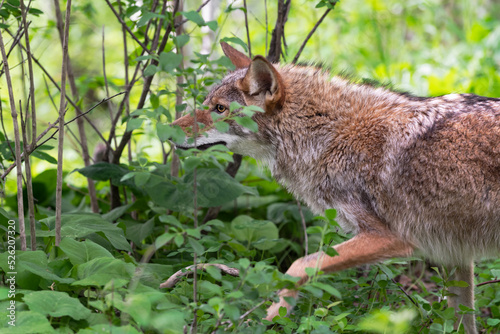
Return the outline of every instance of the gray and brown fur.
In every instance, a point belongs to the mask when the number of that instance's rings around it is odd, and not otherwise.
[[[320,252],[295,261],[287,273],[301,278],[300,285],[307,280],[304,268],[319,266],[322,271],[329,272],[395,257],[401,257],[416,253],[449,267],[457,267],[455,279],[467,281],[469,288],[450,288],[449,305],[456,308],[460,303],[474,309],[473,288],[473,261],[484,256],[494,256],[500,254],[500,100],[467,94],[455,94],[438,97],[424,98],[394,92],[385,88],[353,83],[341,77],[330,79],[329,74],[320,69],[306,66],[271,64],[259,55],[253,60],[224,43],[223,51],[238,68],[223,79],[221,84],[213,89],[204,102],[210,109],[196,111],[197,121],[205,124],[205,136],[199,136],[202,145],[224,142],[234,152],[252,156],[266,163],[276,179],[318,214],[331,207],[338,210],[338,221],[344,230],[356,233],[355,237],[335,247],[339,255],[332,258]],[[231,101],[262,107],[266,113],[255,113],[254,120],[260,125],[257,133],[246,130],[232,120],[228,134],[216,133],[210,114],[218,104],[228,107]],[[467,333],[476,333],[474,315],[468,314],[462,320]],[[269,308],[267,320],[278,314],[279,306],[290,306],[282,299]],[[175,122],[185,129],[193,124],[193,117],[188,115]],[[298,296],[295,290],[282,290],[280,296]]]

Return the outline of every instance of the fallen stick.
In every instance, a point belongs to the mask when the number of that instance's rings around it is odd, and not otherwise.
[[[178,271],[168,278],[164,283],[160,284],[160,288],[170,288],[174,287],[181,278],[185,276],[193,273],[196,266],[192,265],[188,267]],[[207,267],[212,266],[219,268],[223,273],[236,277],[239,276],[239,269],[229,267],[223,264],[212,264],[208,263],[206,264],[197,264],[196,267],[197,270],[206,270]]]

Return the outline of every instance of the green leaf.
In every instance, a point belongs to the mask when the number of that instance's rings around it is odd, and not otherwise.
[[[42,160],[46,161],[52,164],[56,164],[57,166],[57,160],[53,157],[47,153],[42,151],[36,150],[35,149],[30,155],[39,159]]]
[[[183,35],[175,36],[174,39],[175,43],[177,48],[181,48],[182,47],[188,43],[190,39],[190,36],[187,34],[181,34]]]
[[[201,255],[205,252],[205,249],[201,243],[197,240],[193,238],[189,237],[188,240],[189,243],[193,248],[196,254]]]
[[[319,282],[313,282],[312,285],[318,288],[323,290],[333,296],[339,299],[343,298],[342,297],[339,291],[335,288],[332,285]]]
[[[210,207],[219,206],[236,198],[245,193],[255,194],[254,190],[239,183],[225,172],[217,168],[197,168],[197,193],[198,205],[202,207]],[[164,178],[153,174],[145,189],[153,201],[158,205],[174,211],[180,211],[191,208],[193,204],[193,171],[187,173],[175,184],[166,178]]]
[[[31,311],[16,311],[16,317],[15,326],[9,325],[6,316],[0,324],[2,334],[39,333],[53,333],[54,329],[44,315],[37,312]]]
[[[62,220],[61,237],[75,238],[79,238],[87,236],[93,233],[103,233],[103,234],[115,248],[128,251],[132,251],[130,245],[125,238],[123,230],[115,225],[103,219],[99,215],[93,214],[89,214],[83,213],[79,214],[73,213],[75,214],[63,214],[61,218]],[[38,231],[36,236],[44,237],[55,236],[55,216],[54,216],[40,220],[51,230],[47,231]]]
[[[211,30],[215,32],[217,30],[218,26],[218,22],[215,20],[210,21],[206,22],[206,24]]]
[[[269,221],[261,220],[255,220],[248,216],[240,215],[231,222],[231,230],[235,237],[235,238],[244,243],[251,243],[256,248],[262,250],[266,250],[275,246],[279,237],[278,229],[275,224]]]
[[[172,134],[174,131],[172,127],[168,124],[161,123],[157,123],[156,127],[157,131],[157,134],[159,138],[162,142],[166,141],[171,138]]]
[[[216,280],[220,280],[222,279],[222,275],[220,269],[214,266],[206,266],[205,269],[209,274],[210,276]]]
[[[199,26],[201,26],[205,25],[205,22],[203,18],[199,12],[192,10],[194,11],[184,12],[180,12],[184,17],[190,21],[191,21]]]
[[[145,77],[151,76],[157,73],[159,69],[158,68],[158,67],[152,64],[149,64],[145,69],[143,73]]]
[[[234,305],[229,304],[225,304],[224,306],[224,310],[229,318],[231,320],[234,322],[238,321],[241,314],[240,313],[239,308]]]
[[[82,168],[74,170],[87,177],[97,181],[107,181],[111,179],[112,184],[117,186],[124,185],[136,189],[134,182],[132,180],[128,180],[121,182],[122,177],[130,172],[127,168],[118,165],[105,162],[98,162],[98,163]]]
[[[180,144],[184,142],[186,137],[185,133],[180,126],[176,125],[171,126],[171,127],[173,130],[171,133],[171,138],[175,143]]]
[[[179,54],[172,52],[162,52],[160,55],[159,64],[160,68],[164,71],[169,73],[179,66],[181,63],[183,58],[181,54]]]
[[[487,319],[487,324],[490,326],[496,326],[500,324],[500,319],[496,319],[491,318]]]
[[[63,238],[59,246],[62,251],[67,255],[70,261],[73,265],[77,265],[82,264],[96,258],[105,257],[113,258],[113,255],[107,250],[103,247],[97,244],[90,240],[86,240],[79,242],[71,238]]]
[[[46,290],[44,291],[38,291],[30,293],[24,296],[24,300],[30,309],[31,310],[47,316],[57,317],[68,316],[74,319],[79,320],[85,319],[91,314],[90,310],[84,307],[77,298],[73,298],[64,292]]]
[[[136,245],[140,245],[146,238],[152,234],[154,227],[154,218],[153,218],[144,223],[127,223],[126,234],[127,239],[133,241]]]
[[[89,286],[104,286],[114,280],[117,286],[123,285],[129,282],[135,271],[135,266],[130,263],[126,263],[122,260],[105,257],[101,257],[79,265],[77,271],[77,276],[79,280],[72,283],[72,285]]]
[[[112,223],[125,214],[128,209],[134,204],[132,203],[124,205],[123,205],[114,209],[107,213],[102,215],[102,218],[106,220],[111,223]]]
[[[283,318],[284,317],[286,317],[288,311],[287,311],[286,307],[282,306],[279,309],[279,316]]]
[[[215,127],[218,131],[222,133],[226,133],[229,129],[229,124],[225,122],[221,121],[214,123]]]
[[[126,131],[132,131],[137,129],[141,127],[145,119],[140,117],[135,118],[133,117],[127,121]]]
[[[224,42],[229,42],[237,44],[243,47],[246,53],[248,50],[246,43],[241,40],[240,38],[236,37],[225,37],[220,40]]]
[[[244,117],[235,117],[234,120],[239,124],[244,127],[249,129],[250,130],[255,133],[258,131],[258,126],[256,122],[250,117],[246,116],[242,116]]]
[[[447,281],[445,285],[447,287],[468,287],[469,285],[468,283],[464,281],[450,280],[451,281]]]

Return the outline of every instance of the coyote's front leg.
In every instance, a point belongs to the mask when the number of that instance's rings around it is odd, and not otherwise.
[[[299,286],[306,282],[308,278],[304,268],[317,268],[325,273],[338,271],[363,264],[376,262],[395,257],[405,257],[410,255],[414,248],[411,244],[402,240],[388,231],[385,230],[380,232],[361,233],[353,238],[333,247],[338,252],[337,256],[331,257],[321,252],[312,254],[297,260],[293,263],[286,273],[292,276],[301,277],[297,285]],[[298,294],[298,290],[291,290],[285,289],[280,292],[280,301],[272,304],[267,311],[267,315],[266,320],[271,320],[279,314],[280,307],[286,307],[289,312],[291,307],[284,299],[284,297],[291,297],[296,298]]]

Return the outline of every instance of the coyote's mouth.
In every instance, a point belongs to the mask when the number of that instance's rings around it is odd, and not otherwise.
[[[221,144],[222,145],[226,146],[227,144],[226,142],[222,141],[217,141],[219,142],[210,143],[199,145],[196,147],[201,150],[205,150],[209,148],[210,147]]]
[[[217,141],[219,142],[209,143],[208,143],[196,146],[196,148],[200,149],[201,150],[205,150],[213,146],[221,144],[222,145],[226,146],[227,144],[226,142],[222,141]],[[195,146],[180,145],[176,145],[177,148],[185,150],[192,148]]]

